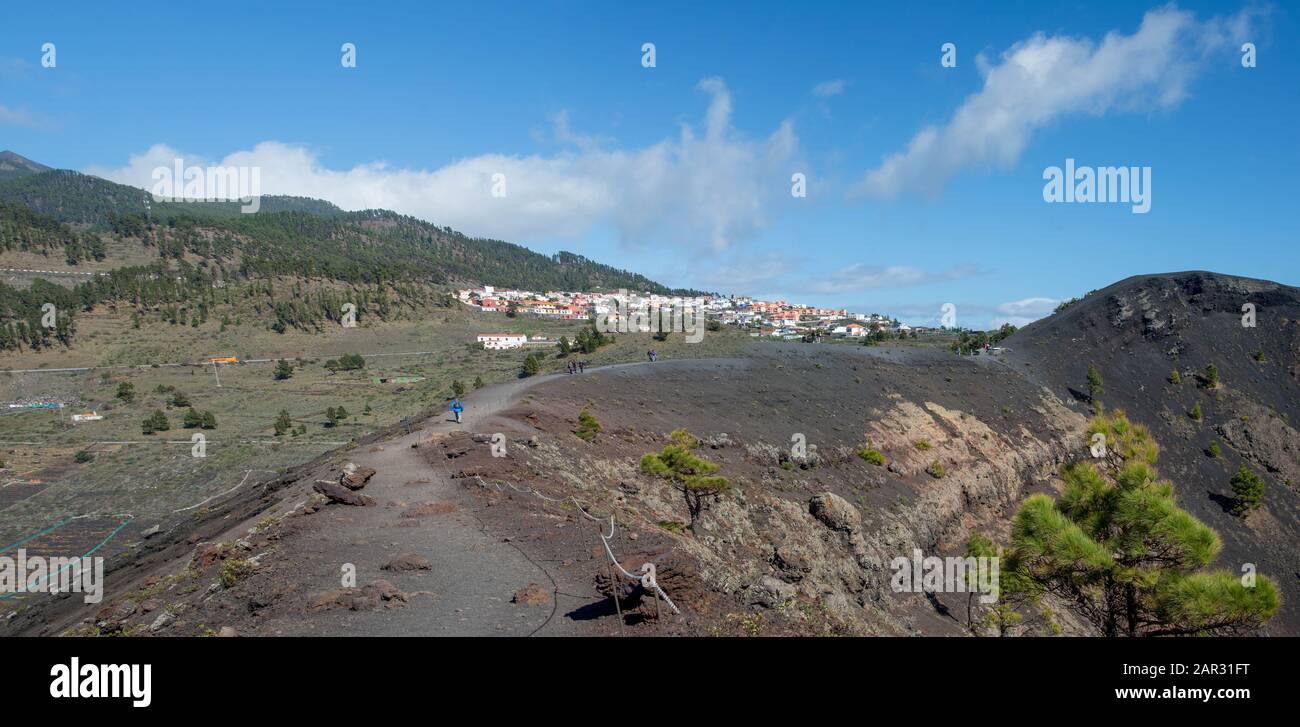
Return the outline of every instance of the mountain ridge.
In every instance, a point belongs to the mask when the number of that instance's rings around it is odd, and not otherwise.
[[[537,290],[588,290],[625,288],[663,294],[698,295],[704,291],[666,286],[644,276],[565,251],[546,256],[517,243],[468,236],[447,227],[388,210],[345,211],[327,201],[304,197],[269,195],[261,197],[261,209],[255,216],[239,212],[240,202],[153,202],[147,191],[78,172],[45,168],[0,180],[0,201],[19,205],[88,234],[143,234],[151,225],[190,230],[201,228],[217,236],[245,236],[266,252],[274,244],[255,235],[261,231],[280,243],[274,254],[280,268],[302,256],[303,249],[326,247],[327,253],[354,265],[384,259],[409,273],[423,275],[429,282],[472,282]],[[384,238],[386,250],[375,250],[375,238]],[[12,157],[40,166],[11,152]]]

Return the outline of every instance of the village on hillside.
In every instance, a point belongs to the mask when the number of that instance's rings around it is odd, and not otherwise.
[[[783,301],[766,301],[747,296],[708,295],[688,297],[621,291],[610,293],[553,291],[541,292],[496,288],[486,285],[479,289],[460,289],[456,296],[460,302],[481,312],[508,312],[562,320],[586,320],[601,317],[615,323],[624,312],[684,307],[704,314],[709,322],[737,327],[749,331],[751,336],[793,340],[816,338],[864,340],[871,337],[914,338],[933,329],[910,326],[878,313],[851,313],[845,309],[822,308]],[[477,337],[489,349],[516,348],[534,343],[524,334],[484,333]]]

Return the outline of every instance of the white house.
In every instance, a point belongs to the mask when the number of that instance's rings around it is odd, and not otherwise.
[[[104,419],[103,415],[98,415],[96,411],[93,411],[85,413],[71,415],[71,421],[75,423],[91,421],[98,421]]]
[[[521,347],[527,343],[527,336],[523,334],[503,333],[478,334],[477,341],[482,343],[485,349],[509,349]]]

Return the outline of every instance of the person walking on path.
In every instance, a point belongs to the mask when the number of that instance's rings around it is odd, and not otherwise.
[[[456,423],[462,423],[462,413],[464,409],[463,405],[457,397],[451,402],[450,409],[454,415]]]
[[[577,362],[579,373],[585,373],[585,368],[586,362],[584,361]]]

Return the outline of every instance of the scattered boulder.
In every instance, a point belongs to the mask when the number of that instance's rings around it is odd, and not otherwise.
[[[375,504],[373,498],[355,493],[341,485],[322,481],[317,481],[313,486],[313,490],[327,498],[333,503],[356,506],[366,506]]]
[[[233,627],[228,626],[224,626],[218,631],[217,636],[223,638],[231,638],[239,636],[237,632]]]
[[[140,609],[142,613],[150,613],[162,607],[162,603],[161,600],[154,598],[150,598],[140,603]]]
[[[142,532],[142,537],[146,539],[150,538],[158,534],[162,531],[161,525],[156,524]]]
[[[861,524],[861,515],[847,500],[831,492],[824,492],[813,497],[810,501],[809,507],[811,514],[831,529],[842,531],[853,531]]]
[[[764,575],[748,590],[747,594],[751,603],[768,608],[775,608],[795,598],[797,594],[797,590],[795,586],[768,575]]]
[[[518,590],[514,595],[512,602],[521,605],[545,605],[551,602],[551,597],[549,593],[537,583],[529,583],[528,585]]]
[[[363,488],[366,484],[376,473],[375,468],[364,467],[360,467],[349,473],[344,474],[340,479],[340,484],[351,490],[358,490]]]
[[[311,600],[308,607],[310,611],[330,610],[340,608],[355,611],[369,611],[381,608],[396,608],[405,606],[409,601],[409,595],[396,588],[392,583],[386,580],[376,580],[360,588],[341,588],[315,595]]]
[[[734,444],[727,432],[721,432],[707,437],[701,440],[703,444],[714,450],[725,448]]]
[[[111,625],[120,624],[135,614],[137,609],[136,604],[128,601],[122,601],[108,605],[103,608],[96,614],[95,621],[102,624]]]
[[[207,543],[197,547],[191,561],[191,567],[200,570],[204,570],[222,558],[222,550],[217,544]]]
[[[408,554],[399,555],[391,559],[381,567],[382,570],[389,571],[402,571],[431,570],[432,567],[430,561],[426,558],[417,554]]]
[[[171,613],[164,610],[157,617],[148,627],[151,632],[157,632],[165,628],[173,622],[175,621],[175,616]]]

